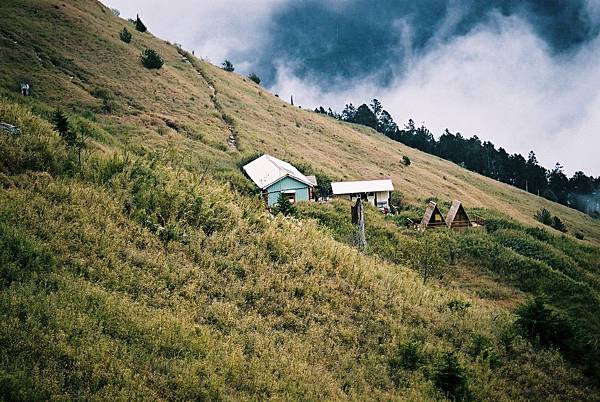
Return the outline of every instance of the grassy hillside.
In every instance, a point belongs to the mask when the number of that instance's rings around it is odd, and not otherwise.
[[[453,164],[395,143],[372,131],[339,122],[286,104],[249,80],[196,59],[148,33],[141,34],[94,0],[52,1],[7,1],[0,3],[0,121],[19,126],[21,136],[0,131],[0,339],[0,399],[308,399],[598,400],[598,355],[600,273],[600,225],[584,215],[469,172]],[[348,203],[301,204],[296,218],[270,216],[239,169],[244,160],[257,152],[268,152],[321,171],[335,178],[374,178],[390,176],[410,205],[403,215],[418,213],[425,197],[458,198],[488,218],[488,230],[460,234],[444,232],[417,234],[371,209],[367,210],[367,253],[355,250]],[[72,128],[90,136],[81,163],[48,121],[56,106],[67,111]],[[562,218],[571,230],[584,232],[587,243],[534,227],[533,212],[543,205]],[[159,71],[143,69],[137,57],[146,46],[157,50],[167,62]],[[17,85],[22,78],[32,81],[35,96],[20,98]],[[117,33],[125,26],[134,33],[131,44],[121,42]],[[527,327],[531,317],[538,319],[553,332]],[[549,313],[534,304],[525,304],[534,296],[542,296]],[[409,168],[400,164],[403,154],[413,159]],[[237,148],[227,145],[230,134],[235,136]],[[422,273],[431,267],[431,274],[424,282]]]

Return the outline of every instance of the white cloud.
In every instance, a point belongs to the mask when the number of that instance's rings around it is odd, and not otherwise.
[[[600,41],[596,40],[585,45],[576,52],[559,55],[553,54],[526,22],[516,17],[492,16],[467,35],[448,40],[448,35],[463,13],[459,2],[453,2],[430,47],[415,55],[410,53],[412,30],[406,20],[398,20],[394,26],[402,33],[398,46],[406,58],[396,61],[395,81],[387,88],[377,87],[375,77],[349,82],[349,87],[335,90],[317,85],[309,79],[300,79],[293,74],[294,70],[287,60],[276,61],[277,75],[271,90],[287,100],[293,94],[296,103],[304,107],[331,106],[340,111],[347,102],[367,102],[374,97],[379,98],[401,126],[409,118],[425,123],[437,136],[446,128],[468,136],[477,135],[483,140],[490,140],[498,147],[525,155],[533,148],[542,163],[550,169],[557,160],[565,165],[567,171],[584,170],[587,174],[600,175],[600,158],[595,156],[600,144],[600,72]],[[290,0],[237,0],[219,1],[103,0],[108,6],[119,8],[124,17],[134,17],[137,11],[154,34],[178,43],[217,64],[232,54],[254,54],[262,43],[268,43],[268,25],[273,12]],[[600,0],[587,0],[586,9],[590,20],[600,22]],[[255,60],[233,60],[240,72],[248,72]],[[340,7],[340,0],[326,0],[331,7]]]
[[[600,175],[600,158],[595,157],[600,146],[600,92],[600,72],[596,56],[600,50],[600,41],[591,42],[577,53],[559,57],[552,55],[543,41],[536,36],[526,23],[515,17],[494,16],[490,23],[479,27],[466,36],[435,46],[423,56],[411,62],[411,68],[387,88],[378,88],[367,79],[346,90],[332,92],[295,78],[285,64],[281,64],[274,89],[281,93],[294,93],[297,100],[307,106],[332,105],[339,109],[348,101],[361,102],[377,97],[392,114],[400,125],[411,117],[418,123],[423,122],[438,136],[446,127],[454,132],[458,131],[468,136],[477,135],[483,140],[488,140],[512,153],[517,152],[525,155],[533,149],[541,163],[550,169],[558,161],[565,165],[566,171],[583,170],[588,174]]]
[[[272,11],[279,5],[284,4],[286,0],[255,0],[251,1],[241,0],[215,1],[180,0],[176,1],[154,0],[101,0],[104,4],[110,7],[119,9],[123,18],[133,18],[138,13],[151,32],[160,37],[181,44],[188,50],[194,50],[197,56],[204,57],[218,64],[233,52],[243,52],[251,49],[263,40],[264,30]]]

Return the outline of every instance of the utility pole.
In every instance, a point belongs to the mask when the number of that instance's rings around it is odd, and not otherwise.
[[[351,208],[352,214],[352,223],[357,226],[357,245],[359,249],[363,252],[365,252],[367,248],[367,245],[365,233],[364,208],[361,198],[358,198],[355,205]]]

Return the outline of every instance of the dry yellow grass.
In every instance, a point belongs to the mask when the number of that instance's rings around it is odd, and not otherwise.
[[[140,134],[139,138],[124,140],[142,144],[147,147],[169,147],[182,152],[193,152],[205,159],[235,160],[237,155],[227,151],[226,143],[229,132],[220,112],[211,98],[212,91],[197,70],[179,54],[176,47],[147,33],[141,34],[133,29],[127,21],[114,17],[107,8],[92,0],[77,0],[66,2],[43,0],[33,3],[25,1],[11,0],[2,5],[6,11],[0,14],[0,55],[4,61],[0,66],[0,84],[14,90],[20,77],[28,77],[33,81],[36,96],[45,101],[79,109],[100,107],[101,101],[90,94],[97,85],[109,89],[115,94],[119,108],[116,113],[100,117],[104,123],[134,127]],[[534,212],[544,206],[566,223],[571,232],[580,231],[591,241],[600,243],[600,222],[584,214],[466,170],[452,163],[397,143],[367,128],[339,122],[333,119],[291,106],[248,79],[199,60],[194,60],[217,89],[216,99],[226,114],[234,118],[239,138],[239,148],[242,153],[264,152],[295,161],[304,161],[339,179],[370,179],[389,177],[409,201],[416,202],[428,197],[436,197],[441,200],[461,199],[467,207],[480,207],[497,210],[527,225],[535,225]],[[139,64],[138,56],[145,47],[154,48],[165,58],[165,66],[159,71],[147,70]],[[121,42],[117,33],[126,25],[134,33],[131,45]],[[413,163],[405,168],[400,161],[403,155],[410,157]],[[176,122],[179,131],[166,126],[166,120]],[[39,32],[53,32],[45,37],[34,36]]]

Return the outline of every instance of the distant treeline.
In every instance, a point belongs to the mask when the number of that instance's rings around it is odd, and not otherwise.
[[[338,113],[329,108],[325,110],[322,106],[315,109],[317,113],[325,114],[337,119],[370,127],[392,139],[420,150],[454,162],[470,170],[541,196],[545,198],[582,211],[596,218],[600,218],[600,176],[595,178],[578,171],[570,178],[564,174],[562,165],[558,162],[551,171],[540,165],[534,152],[530,151],[527,159],[520,154],[510,154],[502,147],[496,149],[495,145],[489,141],[482,141],[476,136],[467,138],[458,133],[451,133],[447,128],[437,141],[431,132],[423,125],[417,127],[412,119],[400,129],[390,114],[384,109],[380,101],[374,98],[370,105],[363,104],[357,108],[351,103],[346,105],[342,112]]]

